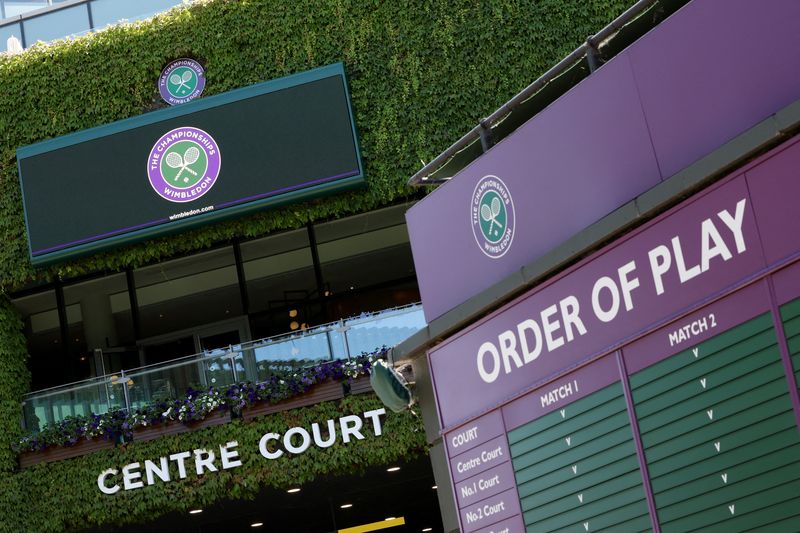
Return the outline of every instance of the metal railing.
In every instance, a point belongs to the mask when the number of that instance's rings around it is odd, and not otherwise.
[[[15,38],[24,49],[40,41],[47,42],[67,37],[75,37],[119,23],[146,19],[179,5],[190,3],[192,0],[131,0],[127,1],[105,0],[18,0],[14,2],[0,0],[0,52],[6,51],[9,38]]]
[[[72,416],[100,414],[119,409],[137,409],[162,399],[181,397],[190,388],[224,387],[241,381],[258,382],[264,381],[277,372],[295,369],[337,359],[346,359],[396,345],[426,325],[421,305],[414,304],[339,321],[298,332],[257,340],[176,359],[168,362],[126,370],[27,394],[23,402],[23,427],[30,431],[36,431],[44,425],[58,422]]]

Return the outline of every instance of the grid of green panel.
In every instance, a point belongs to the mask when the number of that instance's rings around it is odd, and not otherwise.
[[[765,314],[634,374],[630,379],[636,411],[662,531],[734,532],[752,530],[786,531],[796,530],[800,512],[800,436],[796,428],[783,367],[770,314]]]
[[[511,431],[508,436],[524,521],[529,532],[562,531],[604,531],[626,533],[650,530],[650,520],[621,383],[616,383],[568,405],[564,408],[551,413]]]
[[[780,311],[792,361],[797,383],[800,384],[800,298],[782,306]]]

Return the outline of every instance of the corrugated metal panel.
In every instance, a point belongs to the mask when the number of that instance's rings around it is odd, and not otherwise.
[[[786,336],[791,356],[797,382],[800,384],[800,299],[797,299],[784,305],[780,310]]]
[[[616,383],[568,405],[562,410],[553,412],[512,431],[508,435],[524,519],[528,531],[607,531],[632,532],[650,530],[650,522],[622,387]]]
[[[777,523],[800,516],[800,438],[795,423],[779,351],[770,315],[765,314],[635,374],[630,380],[659,519],[663,531],[743,531],[751,529],[782,531]]]

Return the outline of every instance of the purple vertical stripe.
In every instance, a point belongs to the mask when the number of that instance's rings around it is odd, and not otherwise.
[[[789,393],[791,400],[798,428],[800,429],[800,394],[792,364],[790,352],[781,317],[772,276],[768,276],[767,281],[770,295],[771,311],[777,339],[789,389]]]
[[[616,353],[620,374],[620,379],[622,384],[632,432],[635,444],[647,502],[650,513],[651,522],[654,533],[660,533],[660,526],[658,520],[654,497],[651,484],[644,451],[634,407],[627,371],[622,353],[619,349]]]

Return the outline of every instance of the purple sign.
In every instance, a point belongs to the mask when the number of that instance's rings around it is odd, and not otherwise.
[[[410,209],[406,216],[425,315],[429,321],[509,275],[630,199],[660,182],[658,168],[649,143],[645,119],[638,104],[634,81],[627,61],[612,61],[551,105],[445,184]],[[482,215],[476,194],[485,182],[493,179],[502,181],[515,215],[514,227],[507,246],[495,253],[485,252],[487,243],[476,229]],[[608,129],[610,124],[614,125],[614,135],[597,135],[597,131]],[[575,157],[576,146],[581,146],[581,157]]]
[[[800,69],[794,68],[794,48],[800,20],[800,1],[780,0],[764,3],[745,0],[703,0],[690,3],[603,66],[408,211],[407,220],[426,320],[430,321],[514,273],[595,222],[800,97]],[[510,203],[480,202],[475,193],[488,178],[501,181]],[[502,222],[502,208],[513,203],[515,223],[510,236]],[[489,230],[491,238],[509,240],[499,247],[482,233]],[[791,195],[778,198],[791,209]],[[793,224],[798,221],[798,209],[791,210]]]
[[[739,175],[705,191],[627,236],[613,247],[602,251],[429,351],[429,360],[443,428],[448,428],[547,381],[565,370],[618,347],[635,334],[655,328],[707,298],[762,270],[765,266],[755,219],[744,177]]]
[[[218,178],[221,166],[221,158],[218,145],[211,135],[197,128],[186,126],[173,129],[160,137],[155,143],[150,151],[147,163],[147,172],[152,189],[162,198],[170,202],[183,203],[197,200],[211,190]]]
[[[759,224],[759,228],[766,259],[769,264],[787,259],[797,251],[797,240],[786,238],[791,235],[800,235],[800,180],[797,173],[800,168],[800,136],[778,148],[769,154],[767,159],[751,165],[744,169],[754,208]]]
[[[498,410],[475,420],[466,425],[456,429],[446,435],[445,439],[448,455],[454,457],[482,444],[495,437],[502,435],[506,432],[501,414]]]
[[[779,305],[782,305],[800,297],[800,263],[796,263],[777,272],[773,277],[776,295]]]
[[[627,371],[631,374],[658,362],[670,356],[693,347],[702,342],[769,310],[770,306],[769,294],[766,282],[762,281],[749,286],[723,299],[686,316],[626,346],[623,350]]]
[[[506,436],[503,435],[489,441],[483,445],[473,449],[450,460],[451,474],[454,482],[457,483],[469,477],[476,475],[504,462],[510,461],[510,456]]]
[[[462,482],[455,485],[455,490],[459,509],[509,489],[516,488],[515,478],[512,463],[509,461],[482,473],[467,479]]]
[[[520,510],[519,501],[516,489],[512,489],[465,508],[460,511],[462,529],[465,533],[469,533],[493,524],[500,521],[520,514]]]
[[[503,416],[506,422],[508,432],[546,414],[555,410],[561,410],[562,417],[567,417],[567,405],[581,398],[620,380],[620,371],[615,355],[611,354],[545,385],[533,391],[503,407]]]
[[[161,72],[158,85],[160,95],[164,101],[171,105],[178,105],[198,98],[203,92],[205,85],[205,73],[203,67],[197,61],[187,58],[181,58],[168,64]]]
[[[479,530],[477,533],[521,533],[525,531],[525,527],[521,516],[518,515],[512,518],[492,525],[484,529]]]

